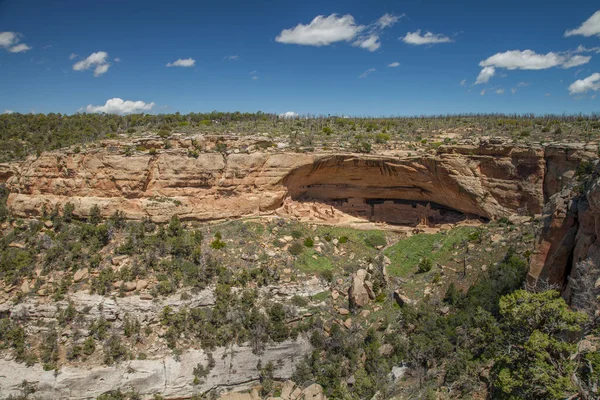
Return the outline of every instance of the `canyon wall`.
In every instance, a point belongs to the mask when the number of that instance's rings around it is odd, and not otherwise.
[[[25,160],[6,181],[10,192],[8,205],[14,214],[23,217],[40,215],[43,209],[49,210],[70,202],[75,206],[75,216],[86,217],[94,205],[99,207],[103,216],[108,216],[118,209],[129,219],[149,218],[158,222],[166,221],[174,214],[186,220],[210,220],[255,215],[271,214],[288,202],[316,201],[335,204],[353,199],[382,202],[409,201],[433,204],[462,213],[492,219],[517,213],[541,213],[547,194],[557,190],[566,171],[573,171],[578,162],[576,157],[547,159],[545,148],[539,147],[496,144],[440,146],[435,153],[386,155],[324,154],[268,151],[248,153],[229,153],[205,152],[191,158],[185,148],[163,149],[154,154],[137,152],[129,156],[124,155],[122,147],[108,145],[82,153],[64,151],[50,152]],[[384,214],[370,216],[375,220],[386,220]]]

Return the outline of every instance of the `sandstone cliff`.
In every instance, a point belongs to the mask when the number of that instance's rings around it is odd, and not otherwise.
[[[178,140],[172,148],[124,154],[125,145],[108,141],[96,148],[83,153],[64,151],[44,153],[39,157],[30,157],[11,173],[7,185],[11,193],[7,204],[14,214],[20,216],[38,216],[44,207],[48,210],[69,202],[75,205],[75,215],[85,217],[95,204],[106,217],[118,209],[129,219],[149,218],[157,222],[166,221],[175,213],[184,219],[209,220],[279,212],[290,213],[290,201],[299,206],[302,202],[315,200],[332,206],[335,212],[352,214],[347,205],[354,200],[394,204],[400,201],[420,202],[490,219],[517,213],[540,213],[546,197],[556,192],[575,169],[580,159],[589,155],[589,150],[584,145],[567,151],[561,148],[492,144],[441,146],[436,151],[414,155],[404,152],[393,155],[320,154],[281,152],[273,149],[244,153],[232,148],[225,153],[207,151],[189,155],[189,140]],[[387,217],[378,215],[372,203],[364,207],[373,209],[366,218],[385,221]]]
[[[587,262],[595,266],[600,265],[600,179],[597,171],[589,176],[583,176],[581,184],[574,179],[571,184],[552,196],[544,208],[543,225],[537,240],[535,252],[532,256],[528,278],[530,284],[540,286],[552,285],[567,289],[568,278]],[[568,299],[572,294],[568,289],[564,294]]]

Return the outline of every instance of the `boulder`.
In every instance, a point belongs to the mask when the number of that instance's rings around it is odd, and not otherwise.
[[[145,289],[148,285],[148,281],[143,279],[136,281],[136,290],[139,291]]]
[[[320,385],[315,383],[306,388],[302,391],[302,395],[304,400],[326,400],[326,398],[324,394],[323,393],[323,389]]]
[[[372,283],[369,281],[365,281],[364,284],[364,286],[367,292],[370,299],[373,300],[376,298],[375,292],[374,292]]]
[[[73,279],[74,282],[79,282],[84,279],[87,279],[89,276],[89,272],[88,268],[82,268],[84,269],[80,269],[75,272]]]
[[[393,295],[394,299],[399,306],[405,306],[403,305],[407,304],[411,305],[415,302],[409,298],[405,295],[400,292],[400,290],[396,290]]]
[[[21,292],[24,294],[28,294],[31,290],[30,285],[28,279],[24,280],[21,286]]]
[[[290,380],[288,380],[283,383],[281,393],[281,398],[284,400],[292,400],[291,397],[292,393],[294,390],[295,386],[296,386],[294,382]]]
[[[352,275],[352,281],[348,293],[350,305],[350,308],[363,307],[369,303],[370,296],[368,291],[365,285],[365,281],[367,274],[366,270],[360,268],[357,272]]]

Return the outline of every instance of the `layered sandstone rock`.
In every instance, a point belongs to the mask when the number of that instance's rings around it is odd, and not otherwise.
[[[0,397],[5,398],[11,395],[19,395],[24,379],[36,388],[35,399],[94,399],[103,393],[119,388],[123,390],[134,389],[146,399],[159,392],[164,398],[188,398],[195,393],[202,394],[214,389],[224,389],[235,387],[238,391],[247,388],[259,381],[259,372],[256,367],[259,360],[264,363],[272,362],[278,366],[273,376],[278,379],[288,379],[292,374],[295,365],[300,359],[299,355],[309,353],[310,343],[300,336],[296,341],[288,341],[267,346],[262,356],[254,355],[249,346],[218,347],[213,352],[213,357],[217,362],[203,382],[194,386],[193,370],[199,364],[206,365],[208,357],[203,350],[188,350],[177,358],[172,356],[156,359],[132,360],[108,367],[63,367],[57,374],[53,371],[44,371],[39,363],[30,368],[21,363],[0,359]]]
[[[7,204],[17,216],[38,216],[44,206],[48,209],[71,202],[75,207],[75,215],[85,217],[95,204],[106,217],[119,209],[130,219],[149,218],[158,222],[166,221],[175,214],[184,219],[208,220],[286,212],[293,214],[305,201],[314,201],[332,207],[332,211],[318,213],[317,219],[335,219],[336,212],[377,221],[412,224],[444,221],[439,215],[452,211],[488,218],[495,218],[521,212],[541,213],[545,194],[555,192],[587,150],[583,147],[564,156],[553,150],[549,159],[543,147],[482,144],[483,145],[440,146],[436,154],[387,156],[344,154],[319,154],[264,152],[223,154],[214,152],[200,153],[197,158],[189,157],[186,149],[179,146],[153,154],[123,155],[123,148],[113,145],[90,150],[86,153],[51,152],[27,159],[7,181],[11,193]],[[411,201],[422,208],[411,210]],[[549,171],[561,177],[548,176]]]
[[[561,288],[567,287],[569,274],[578,268],[584,262],[589,262],[595,266],[600,266],[600,178],[596,170],[582,193],[579,192],[584,185],[576,185],[575,181],[568,187],[553,195],[544,209],[542,229],[537,239],[536,248],[531,260],[528,278],[530,285],[545,286],[550,285]],[[564,294],[569,297],[569,291]]]

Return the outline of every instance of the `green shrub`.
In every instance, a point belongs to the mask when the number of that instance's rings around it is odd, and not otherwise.
[[[386,239],[383,233],[379,232],[372,232],[367,234],[364,238],[364,242],[369,246],[374,247],[372,248],[384,247],[387,243]]]
[[[303,251],[303,246],[301,243],[297,242],[293,242],[290,246],[288,250],[291,254],[296,256],[301,254]]]
[[[308,237],[304,240],[304,246],[310,248],[314,246],[314,242],[312,238]]]
[[[420,260],[420,261],[418,265],[418,271],[421,273],[425,273],[430,271],[433,267],[433,263],[430,258],[425,257]]]

